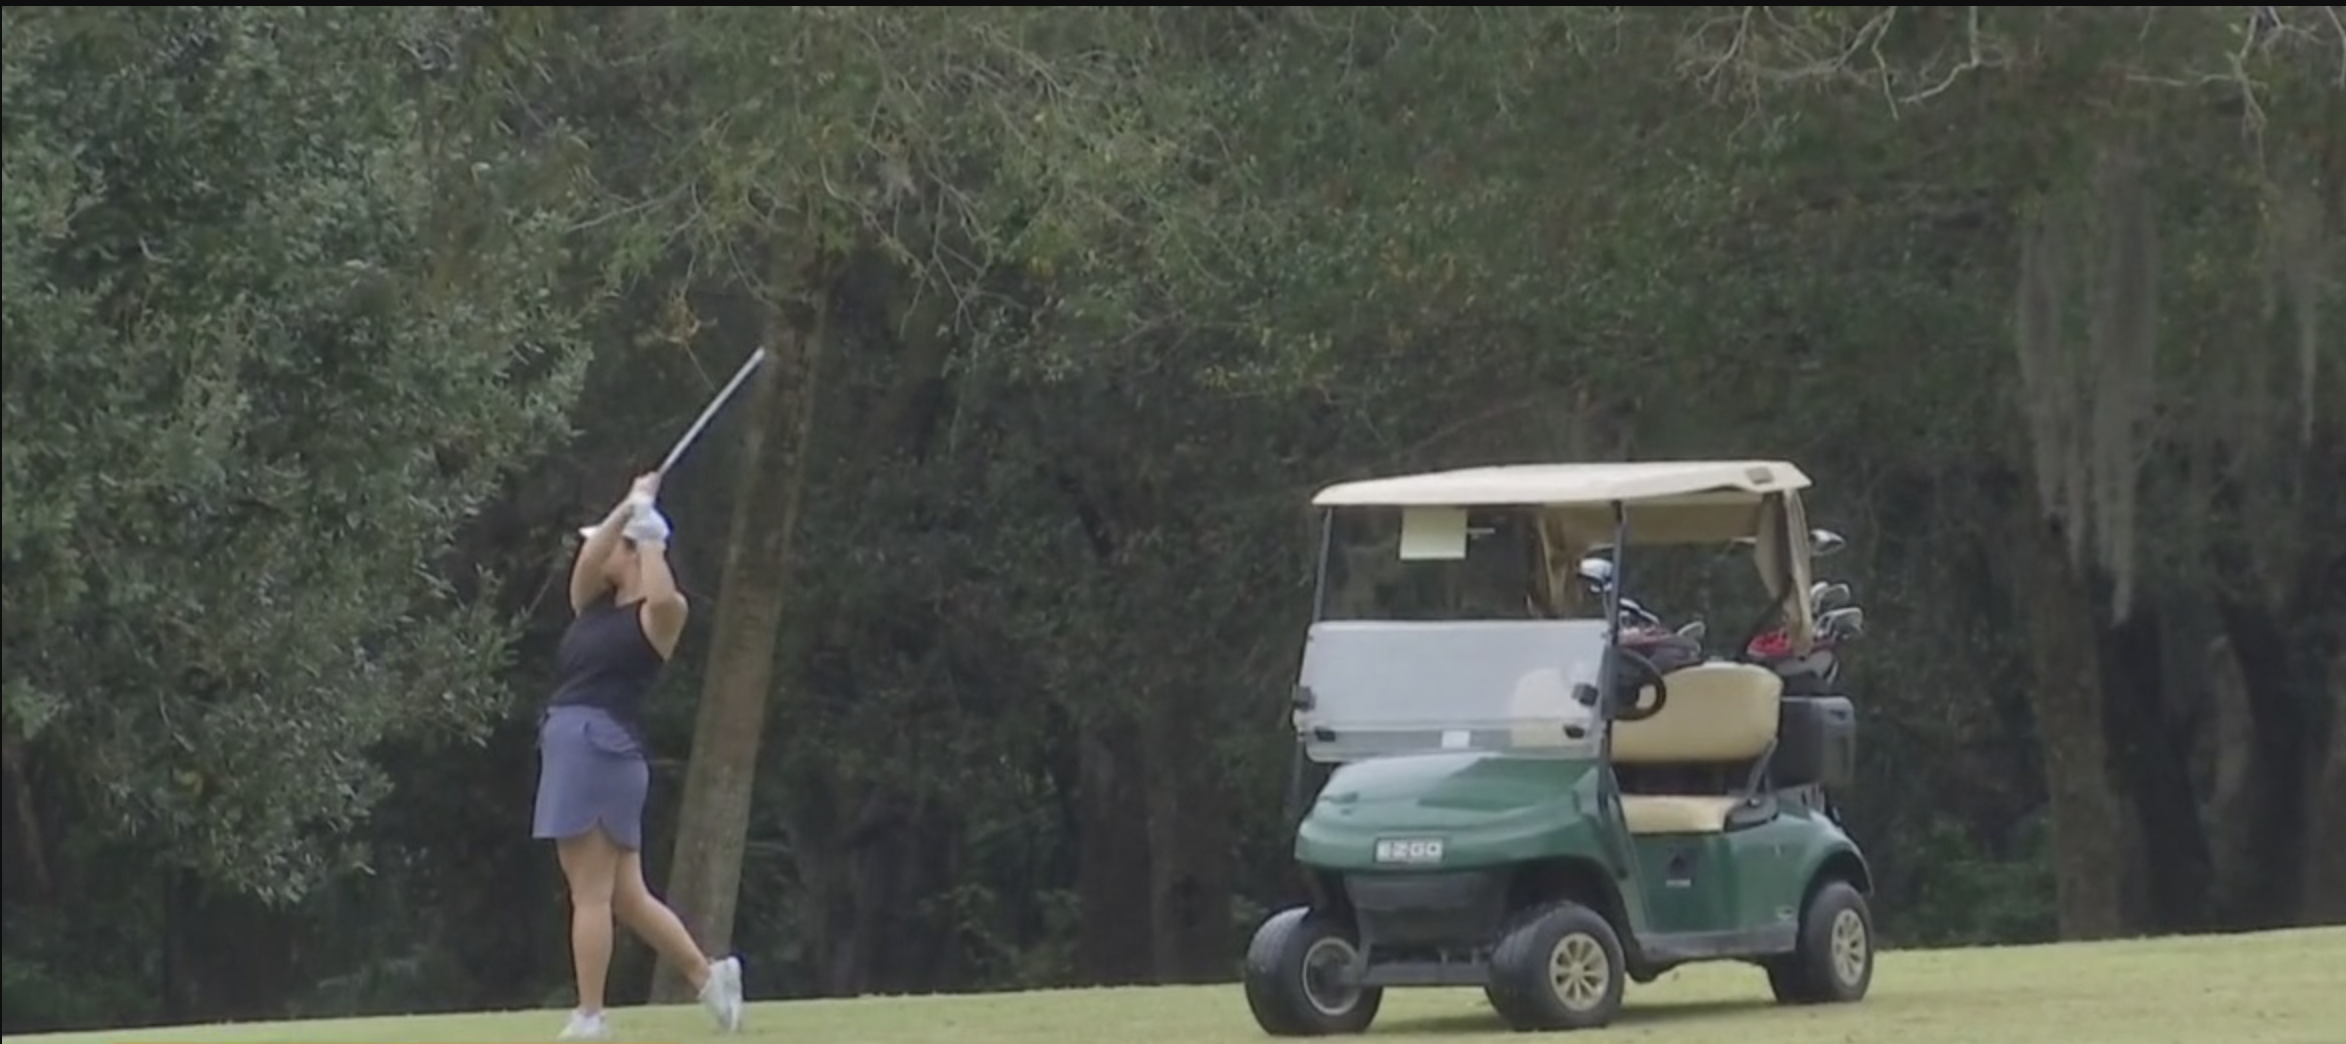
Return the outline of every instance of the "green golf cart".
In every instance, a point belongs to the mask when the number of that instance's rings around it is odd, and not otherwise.
[[[1832,686],[1788,685],[1782,669],[1740,655],[1762,631],[1799,658],[1815,642],[1817,611],[1809,599],[1811,557],[1840,538],[1807,528],[1800,495],[1810,480],[1789,462],[1669,462],[1481,467],[1334,485],[1313,499],[1325,514],[1317,600],[1292,707],[1297,746],[1295,850],[1310,902],[1272,915],[1258,930],[1245,957],[1245,993],[1259,1025],[1279,1037],[1357,1033],[1371,1025],[1386,987],[1480,986],[1505,1024],[1522,1031],[1604,1027],[1618,1014],[1627,980],[1646,982],[1686,962],[1736,960],[1758,965],[1781,1003],[1850,1002],[1866,995],[1874,968],[1868,863],[1839,823],[1830,795],[1853,771],[1854,709]],[[1700,653],[1663,658],[1624,639],[1622,592],[1634,550],[1657,545],[1710,546],[1750,557],[1767,592],[1733,658]],[[1305,807],[1306,767],[1327,766],[1325,782]]]

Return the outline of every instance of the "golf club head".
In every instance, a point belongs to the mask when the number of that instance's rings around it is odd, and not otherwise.
[[[1644,625],[1659,626],[1661,622],[1659,617],[1634,599],[1624,596],[1619,599],[1620,610],[1623,616]]]
[[[1700,641],[1707,633],[1707,624],[1701,620],[1693,620],[1682,625],[1678,628],[1676,633],[1681,637],[1696,641]]]
[[[1820,581],[1812,585],[1810,592],[1810,600],[1813,614],[1820,614],[1845,607],[1851,604],[1853,592],[1847,583]]]
[[[1828,557],[1844,549],[1846,545],[1846,539],[1835,531],[1819,528],[1811,530],[1812,556],[1818,558]]]
[[[1820,632],[1830,635],[1837,640],[1853,639],[1862,635],[1864,627],[1864,610],[1857,606],[1847,606],[1829,611],[1817,619]]]

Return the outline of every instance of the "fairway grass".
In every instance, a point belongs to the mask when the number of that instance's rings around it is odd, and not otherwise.
[[[1762,973],[1740,963],[1689,967],[1631,991],[1621,1020],[1609,1030],[1564,1039],[1693,1044],[2346,1044],[2346,928],[2090,944],[1884,954],[1867,1001],[1847,1007],[1781,1008],[1771,1004]],[[741,1044],[1232,1044],[1269,1041],[1254,1025],[1238,987],[1227,986],[1064,991],[949,997],[885,998],[757,1004],[751,1009]],[[484,1044],[549,1041],[562,1024],[561,1011],[533,1011],[244,1025],[6,1038],[44,1044]],[[1529,1039],[1507,1033],[1474,989],[1392,991],[1370,1036],[1435,1044]],[[720,1040],[697,1007],[616,1009],[611,1015],[620,1040],[682,1044]]]

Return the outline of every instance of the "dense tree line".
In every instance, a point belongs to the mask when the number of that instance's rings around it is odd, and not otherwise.
[[[1812,514],[1856,542],[1833,566],[1878,620],[1849,671],[1865,708],[1865,786],[1849,800],[1896,942],[1935,945],[2346,921],[2346,210],[2346,22],[2333,7],[811,7],[7,7],[4,26],[4,475],[5,1018],[7,1029],[540,1002],[564,980],[555,872],[523,830],[567,533],[655,455],[751,347],[773,353],[747,397],[667,486],[685,585],[705,606],[658,704],[654,873],[698,930],[749,954],[768,990],[794,995],[1225,978],[1260,911],[1287,898],[1282,717],[1310,587],[1309,490],[1342,477],[1494,460],[1783,455],[1819,478]],[[1725,610],[1692,578],[1647,593],[1680,615]]]

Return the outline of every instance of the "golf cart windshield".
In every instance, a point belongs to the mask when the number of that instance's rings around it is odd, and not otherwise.
[[[1443,749],[1497,750],[1588,757],[1595,748],[1594,709],[1577,697],[1583,686],[1595,686],[1607,643],[1607,624],[1596,620],[1532,620],[1428,622],[1330,620],[1314,624],[1306,643],[1296,723],[1308,754],[1314,761],[1339,762],[1377,755]]]
[[[1549,619],[1542,584],[1545,556],[1535,511],[1508,507],[1370,507],[1337,510],[1330,514],[1319,617],[1307,640],[1297,723],[1310,756],[1322,762],[1432,749],[1507,749],[1585,755],[1592,746],[1593,711],[1576,696],[1576,688],[1594,683],[1606,646],[1606,626],[1598,619]]]

